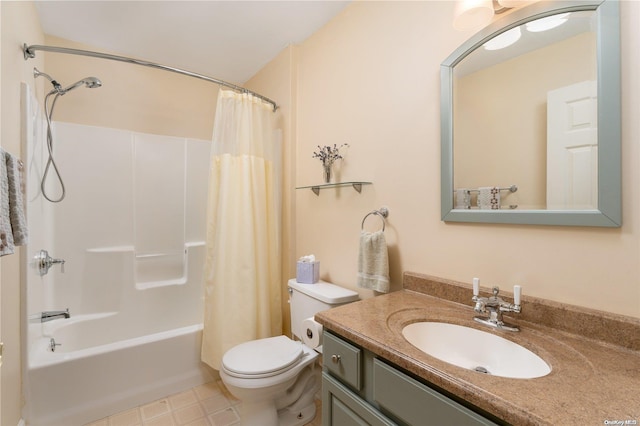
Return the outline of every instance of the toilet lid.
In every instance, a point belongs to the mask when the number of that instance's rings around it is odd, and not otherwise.
[[[222,364],[228,374],[240,377],[266,377],[277,374],[290,368],[299,361],[303,354],[302,343],[294,341],[285,336],[278,336],[251,341],[237,345],[225,353],[223,357]]]

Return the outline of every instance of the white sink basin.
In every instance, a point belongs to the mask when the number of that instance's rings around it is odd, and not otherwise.
[[[404,327],[402,333],[406,340],[427,354],[446,362],[468,369],[497,376],[522,379],[542,377],[550,373],[551,369],[549,365],[537,355],[525,348],[513,342],[493,334],[464,326],[437,322],[417,322]]]

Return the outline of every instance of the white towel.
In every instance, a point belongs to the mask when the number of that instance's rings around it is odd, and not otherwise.
[[[471,209],[471,199],[470,190],[465,188],[455,190],[456,197],[455,200],[455,209]]]
[[[27,243],[28,235],[27,225],[25,215],[23,198],[24,184],[22,172],[22,163],[17,158],[3,150],[0,149],[0,256],[14,253],[15,245],[23,245]]]
[[[360,243],[358,261],[358,268],[357,283],[358,287],[365,288],[385,293],[389,291],[390,284],[389,273],[388,254],[386,240],[383,231],[378,231],[373,233],[362,231],[360,237]]]
[[[480,187],[479,190],[478,201],[478,205],[479,209],[490,209],[495,210],[500,209],[500,191],[498,187]]]

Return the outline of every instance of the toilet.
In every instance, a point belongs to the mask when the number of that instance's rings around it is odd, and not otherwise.
[[[323,281],[313,284],[302,284],[291,278],[288,282],[292,334],[298,339],[293,340],[286,336],[280,336],[254,340],[237,345],[226,352],[223,356],[220,372],[221,379],[231,394],[241,401],[242,423],[248,426],[301,426],[311,421],[315,417],[316,408],[314,400],[316,392],[320,389],[319,369],[314,368],[322,346],[314,348],[308,346],[318,342],[312,331],[303,326],[303,322],[318,312],[358,300],[358,293]]]

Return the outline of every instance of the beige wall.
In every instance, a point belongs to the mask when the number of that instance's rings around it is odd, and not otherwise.
[[[55,108],[54,120],[123,129],[146,133],[202,139],[211,139],[212,133],[218,86],[209,82],[166,71],[120,62],[74,55],[38,52],[37,55],[45,56],[46,72],[65,87],[85,77],[94,76],[102,81],[103,87],[96,89],[77,89],[58,101]],[[45,41],[49,45],[105,52],[103,50],[58,38],[47,36]],[[48,91],[52,88],[48,83],[44,90]]]
[[[31,2],[1,1],[0,5],[1,11],[1,94],[1,147],[10,153],[20,156],[20,82],[26,82],[33,86],[32,70],[34,66],[41,67],[43,63],[41,59],[25,61],[21,49],[23,43],[41,44],[44,39],[35,9]],[[21,417],[22,397],[21,374],[20,325],[21,308],[19,258],[28,255],[19,248],[15,254],[2,257],[1,263],[0,288],[1,303],[0,310],[1,336],[4,346],[4,352],[2,358],[2,372],[0,385],[2,397],[0,404],[0,424],[10,426],[17,425]]]
[[[640,232],[638,228],[640,160],[636,141],[640,138],[638,122],[640,103],[632,94],[640,91],[635,75],[640,67],[640,29],[631,23],[640,20],[640,3],[622,2],[623,165],[623,228],[615,229],[447,223],[440,221],[440,191],[439,64],[462,42],[472,34],[453,31],[452,24],[453,2],[355,2],[298,48],[296,128],[296,186],[320,183],[321,166],[311,155],[317,145],[349,142],[351,146],[339,171],[341,180],[372,180],[374,185],[364,187],[361,195],[349,188],[323,190],[318,197],[308,190],[295,190],[295,257],[313,252],[321,260],[321,277],[347,287],[354,288],[360,223],[367,212],[385,205],[390,209],[386,235],[390,248],[392,289],[400,289],[402,271],[416,271],[470,283],[473,276],[480,277],[484,286],[498,285],[507,290],[519,283],[526,294],[597,309],[640,317]],[[360,291],[364,298],[372,295],[367,291]]]

